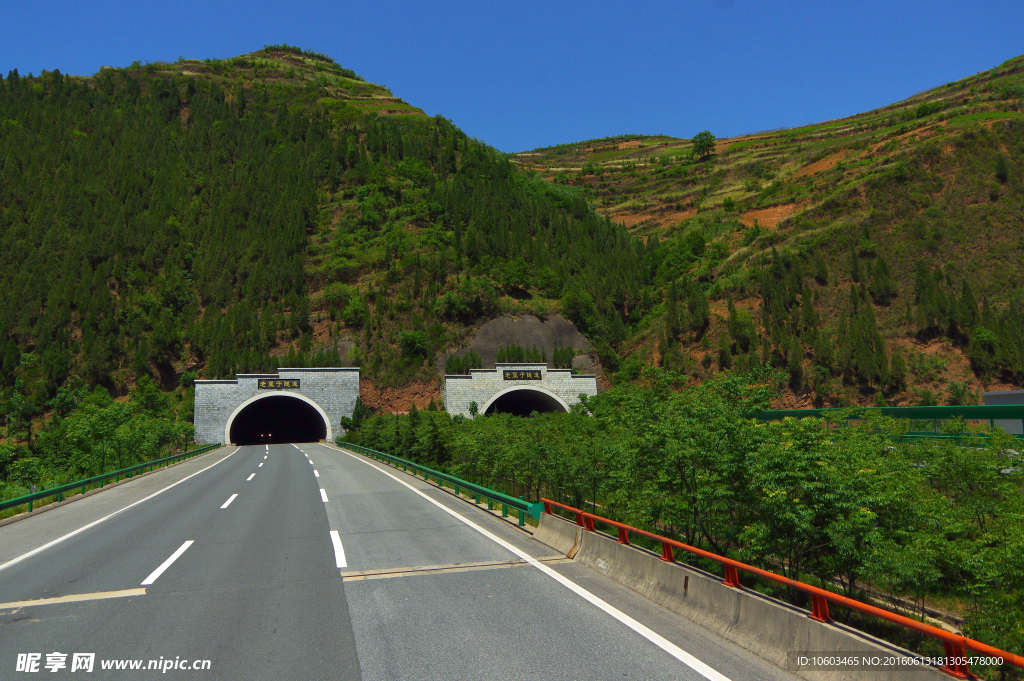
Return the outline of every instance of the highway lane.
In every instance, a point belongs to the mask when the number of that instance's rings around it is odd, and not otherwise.
[[[94,593],[119,597],[0,609],[0,679],[14,669],[17,653],[94,652],[98,659],[210,659],[210,672],[170,670],[171,674],[230,679],[528,679],[789,679],[793,677],[583,567],[560,558],[524,532],[417,479],[328,445],[303,444],[243,447],[210,468],[132,508],[20,562],[4,567],[15,552],[33,549],[20,524],[36,523],[42,544],[68,527],[68,517],[54,514],[48,529],[45,514],[0,529],[0,603]],[[695,657],[690,667],[623,623],[631,618]],[[131,678],[131,672],[94,670],[93,678]],[[544,570],[524,563],[521,556],[543,559]],[[17,551],[5,548],[7,537],[17,538]]]
[[[186,541],[194,541],[141,596],[0,610],[0,678],[14,670],[18,653],[35,652],[95,652],[98,659],[210,659],[211,672],[167,672],[230,679],[360,679],[341,581],[334,564],[323,505],[308,465],[291,445],[244,447],[217,466],[140,505],[0,573],[0,603],[78,593],[90,593],[135,588]],[[96,670],[93,678],[129,678],[129,672]],[[229,507],[219,508],[233,494],[239,494]]]
[[[510,524],[425,483],[374,461],[324,445],[298,445],[319,474],[318,483],[328,495],[327,512],[331,529],[339,532],[348,565],[341,569],[362,673],[365,679],[586,679],[788,679],[792,676],[586,568],[552,555],[554,551]],[[692,669],[596,605],[595,600],[657,630],[652,632],[696,656]],[[552,570],[591,597],[590,602],[532,565],[493,565],[519,557],[510,548],[541,560]]]

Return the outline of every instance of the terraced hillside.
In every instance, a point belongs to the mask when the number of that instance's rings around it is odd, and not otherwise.
[[[691,141],[661,136],[627,136],[563,145],[514,155],[519,164],[554,182],[586,190],[594,207],[645,239],[657,238],[671,253],[666,265],[701,282],[718,317],[710,332],[727,329],[728,301],[752,314],[756,335],[770,338],[777,361],[796,365],[786,348],[797,335],[806,349],[798,390],[788,401],[807,405],[814,397],[807,387],[824,368],[833,380],[843,373],[847,379],[816,391],[819,403],[886,399],[899,404],[948,399],[951,386],[961,400],[982,389],[1021,385],[1022,371],[1019,337],[1024,222],[1021,161],[1024,157],[1024,58],[1019,57],[991,70],[919,94],[885,108],[821,124],[718,140],[707,158],[694,158]],[[814,340],[800,331],[802,320],[788,320],[808,303],[838,348],[842,324],[868,298],[889,358],[900,349],[907,379],[887,386],[881,368],[860,371],[825,357],[819,364]],[[620,354],[632,351],[657,359],[665,324],[652,320]],[[719,366],[718,340],[700,345],[683,338],[683,347],[695,360]],[[785,301],[765,318],[766,273],[773,271],[783,285]],[[730,352],[736,356],[736,339],[728,337]],[[885,393],[880,397],[868,385],[873,383]]]

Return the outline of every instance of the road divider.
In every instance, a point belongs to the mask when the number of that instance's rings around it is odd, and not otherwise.
[[[224,503],[220,508],[225,509],[238,497],[237,493],[230,495],[230,497]]]
[[[188,540],[180,547],[142,582],[140,586],[145,586],[152,585],[194,542],[194,540]]]
[[[558,508],[574,517],[576,531],[569,557],[577,557],[585,535],[600,536],[595,524],[607,525],[618,534],[607,537],[612,546],[630,547],[630,535],[641,536],[661,544],[661,563],[675,564],[674,548],[722,564],[724,575],[720,584],[740,594],[748,593],[740,585],[739,571],[809,594],[811,600],[811,610],[806,617],[827,626],[833,622],[829,614],[829,602],[902,626],[935,638],[942,642],[945,652],[943,671],[957,678],[967,678],[970,674],[968,667],[969,651],[994,659],[999,658],[1009,665],[1024,669],[1024,657],[1013,654],[965,637],[848,597],[707,551],[661,535],[612,520],[548,499],[543,499],[545,514],[550,517],[559,518],[552,511]],[[637,568],[630,566],[621,569],[631,572],[630,579],[649,585],[656,584],[668,593],[679,590],[677,585],[665,584],[665,580],[649,577],[650,567],[643,573],[648,579],[636,579]],[[724,599],[707,609],[729,612],[728,626],[730,630],[738,627],[735,609],[724,608]],[[637,551],[638,558],[624,556],[621,562],[628,563],[646,558],[650,555]],[[552,546],[549,533],[545,532],[534,536]],[[607,556],[605,571],[614,572],[616,568],[611,558]],[[682,591],[689,592],[687,576]],[[754,651],[768,659],[772,658],[763,651]],[[781,653],[785,650],[785,646],[772,646]],[[766,639],[763,631],[757,638],[762,642]],[[636,591],[644,593],[643,589],[630,585]],[[562,536],[562,543],[569,543],[567,537]],[[815,650],[827,650],[823,646]]]

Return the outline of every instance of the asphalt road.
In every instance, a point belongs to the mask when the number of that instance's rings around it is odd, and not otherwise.
[[[794,677],[588,569],[562,557],[518,528],[406,474],[328,445],[302,444],[228,448],[0,529],[0,678],[22,678],[19,669],[34,665],[49,678],[72,673],[74,653],[95,653],[91,679],[138,679],[164,677],[287,681],[293,679],[425,680],[430,679],[715,679],[775,681]],[[141,661],[141,670],[102,668],[104,661]],[[62,653],[65,666],[52,675],[46,665],[50,654]],[[204,660],[210,660],[208,669],[174,668]],[[146,669],[152,659],[161,669]]]

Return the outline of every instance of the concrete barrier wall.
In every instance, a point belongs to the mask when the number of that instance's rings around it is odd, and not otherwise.
[[[884,671],[844,669],[815,671],[797,669],[791,661],[790,652],[836,655],[853,654],[886,657],[913,657],[912,653],[837,623],[826,624],[810,619],[806,611],[747,589],[726,587],[721,579],[695,568],[661,561],[660,556],[637,547],[619,544],[615,539],[599,533],[586,531],[571,522],[544,513],[534,535],[535,539],[611,578],[653,601],[716,633],[767,660],[804,678],[816,681],[856,681],[869,677],[874,681],[919,680],[949,680],[949,676],[933,667],[899,667]]]

